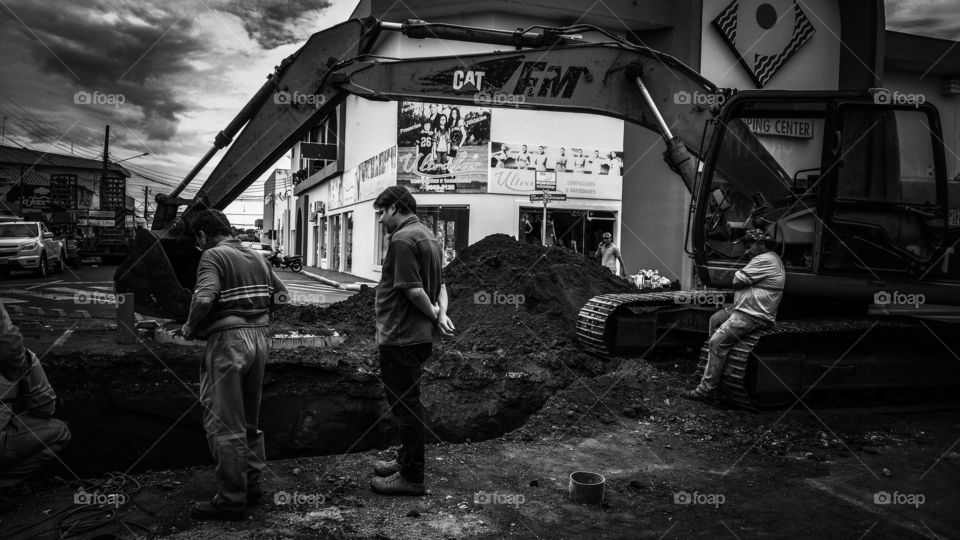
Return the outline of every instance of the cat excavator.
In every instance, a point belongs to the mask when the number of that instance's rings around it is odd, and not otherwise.
[[[780,318],[775,326],[747,338],[730,352],[721,389],[728,400],[749,408],[777,405],[801,397],[814,388],[827,390],[952,387],[960,383],[960,360],[953,354],[960,304],[960,269],[953,259],[953,247],[960,236],[960,211],[951,210],[938,111],[929,103],[907,102],[883,90],[856,92],[782,91],[734,91],[721,89],[675,58],[592,26],[544,27],[507,31],[411,20],[401,23],[358,18],[314,34],[301,49],[283,61],[235,118],[216,137],[213,146],[173,192],[157,196],[157,209],[151,230],[139,229],[131,255],[114,274],[116,292],[134,293],[138,312],[182,321],[187,315],[199,257],[189,226],[202,209],[223,209],[350,95],[373,100],[420,100],[455,105],[481,105],[599,114],[638,124],[660,133],[665,145],[664,158],[691,194],[686,250],[693,260],[698,286],[692,290],[602,295],[590,300],[581,311],[575,332],[584,350],[604,356],[702,344],[709,316],[732,297],[732,274],[748,260],[739,240],[747,229],[762,228],[773,234],[788,274]],[[442,39],[504,46],[504,51],[409,59],[384,58],[369,53],[384,32],[399,32],[409,39]],[[221,148],[226,152],[192,200],[180,195]],[[585,42],[583,35],[600,36],[599,41]]]

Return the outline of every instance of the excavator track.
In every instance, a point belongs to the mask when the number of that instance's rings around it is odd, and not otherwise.
[[[778,321],[774,327],[753,333],[732,348],[728,355],[720,388],[723,399],[737,406],[753,410],[787,405],[811,390],[828,390],[922,388],[958,380],[958,368],[950,350],[957,346],[950,330],[944,330],[941,336],[931,335],[936,327],[935,323],[904,319],[858,317],[838,319],[795,319]],[[638,308],[681,310],[695,291],[664,291],[647,293],[602,295],[591,299],[581,310],[577,325],[577,336],[584,350],[607,358],[616,352],[616,335],[611,333],[618,316],[632,313],[628,308]],[[694,338],[700,346],[700,366],[706,363],[708,352],[705,335]]]
[[[591,298],[581,310],[578,316],[576,330],[577,337],[582,347],[589,352],[604,357],[609,357],[612,353],[608,332],[610,319],[616,310],[627,307],[643,306],[645,307],[676,306],[681,295],[689,294],[689,291],[662,291],[657,292],[622,294],[606,294]]]
[[[784,375],[776,373],[776,368],[769,365],[764,351],[790,350],[795,355],[803,355],[803,343],[815,343],[821,345],[831,343],[835,345],[830,367],[845,364],[845,356],[853,350],[862,337],[869,333],[893,339],[900,335],[906,342],[910,337],[926,334],[929,328],[918,321],[860,318],[856,319],[842,319],[790,320],[778,321],[774,327],[751,334],[731,349],[728,355],[720,385],[720,390],[724,400],[741,407],[752,410],[786,405],[802,397],[808,391],[802,388],[788,389],[790,385],[784,384],[779,394],[758,395],[756,384],[761,370],[768,371],[779,383]],[[700,349],[700,366],[705,366],[709,351],[706,341]],[[811,388],[829,374],[830,369],[825,369],[812,384]],[[805,371],[810,369],[812,361],[805,358],[802,362]]]

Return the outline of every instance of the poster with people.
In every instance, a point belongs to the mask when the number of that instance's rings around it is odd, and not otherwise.
[[[454,106],[432,103],[401,101],[399,105],[397,162],[397,183],[406,187],[414,193],[422,192],[441,193],[487,193],[487,170],[489,161],[490,109],[486,107]]]
[[[572,197],[608,199],[617,199],[621,197],[623,165],[623,150],[580,147],[549,146],[527,143],[503,142],[493,141],[491,145],[489,189],[491,193],[535,192],[536,172],[555,172],[557,185],[556,190]]]

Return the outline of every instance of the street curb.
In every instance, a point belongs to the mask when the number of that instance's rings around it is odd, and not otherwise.
[[[321,348],[327,348],[340,345],[346,340],[346,336],[338,333],[331,336],[317,336],[283,335],[271,336],[267,338],[270,345],[270,350],[295,349],[300,347]],[[155,329],[154,340],[158,343],[168,343],[178,345],[196,347],[202,347],[206,346],[206,340],[185,340],[182,335],[174,335],[181,327],[177,324]]]
[[[306,276],[317,281],[326,283],[332,281],[336,281],[305,270],[302,270],[301,273]],[[345,286],[350,285],[357,287],[364,285],[369,287],[373,287],[377,284],[373,282],[355,282],[351,283],[340,283]],[[346,290],[345,288],[340,290]]]

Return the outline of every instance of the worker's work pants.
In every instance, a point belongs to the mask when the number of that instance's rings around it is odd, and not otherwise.
[[[3,448],[0,452],[0,489],[15,486],[56,456],[69,442],[71,435],[67,425],[61,421],[53,418],[40,418],[25,414],[13,416],[5,429],[6,436]]]
[[[767,327],[770,323],[729,308],[714,313],[709,322],[708,361],[697,391],[704,392],[710,392],[718,388],[729,351],[747,335],[761,328]]]
[[[415,483],[424,483],[425,452],[423,410],[420,398],[420,382],[423,364],[432,352],[432,342],[405,346],[396,346],[380,345],[379,351],[381,374],[389,407],[400,426],[400,439],[401,445],[397,459],[400,469],[400,474],[405,480]]]
[[[203,407],[203,420],[210,451],[216,462],[217,494],[212,501],[216,506],[230,510],[245,510],[247,493],[259,491],[261,473],[266,465],[263,434],[258,428],[258,421],[264,371],[268,350],[265,327],[229,329],[215,333],[208,338],[201,373],[201,400]]]

